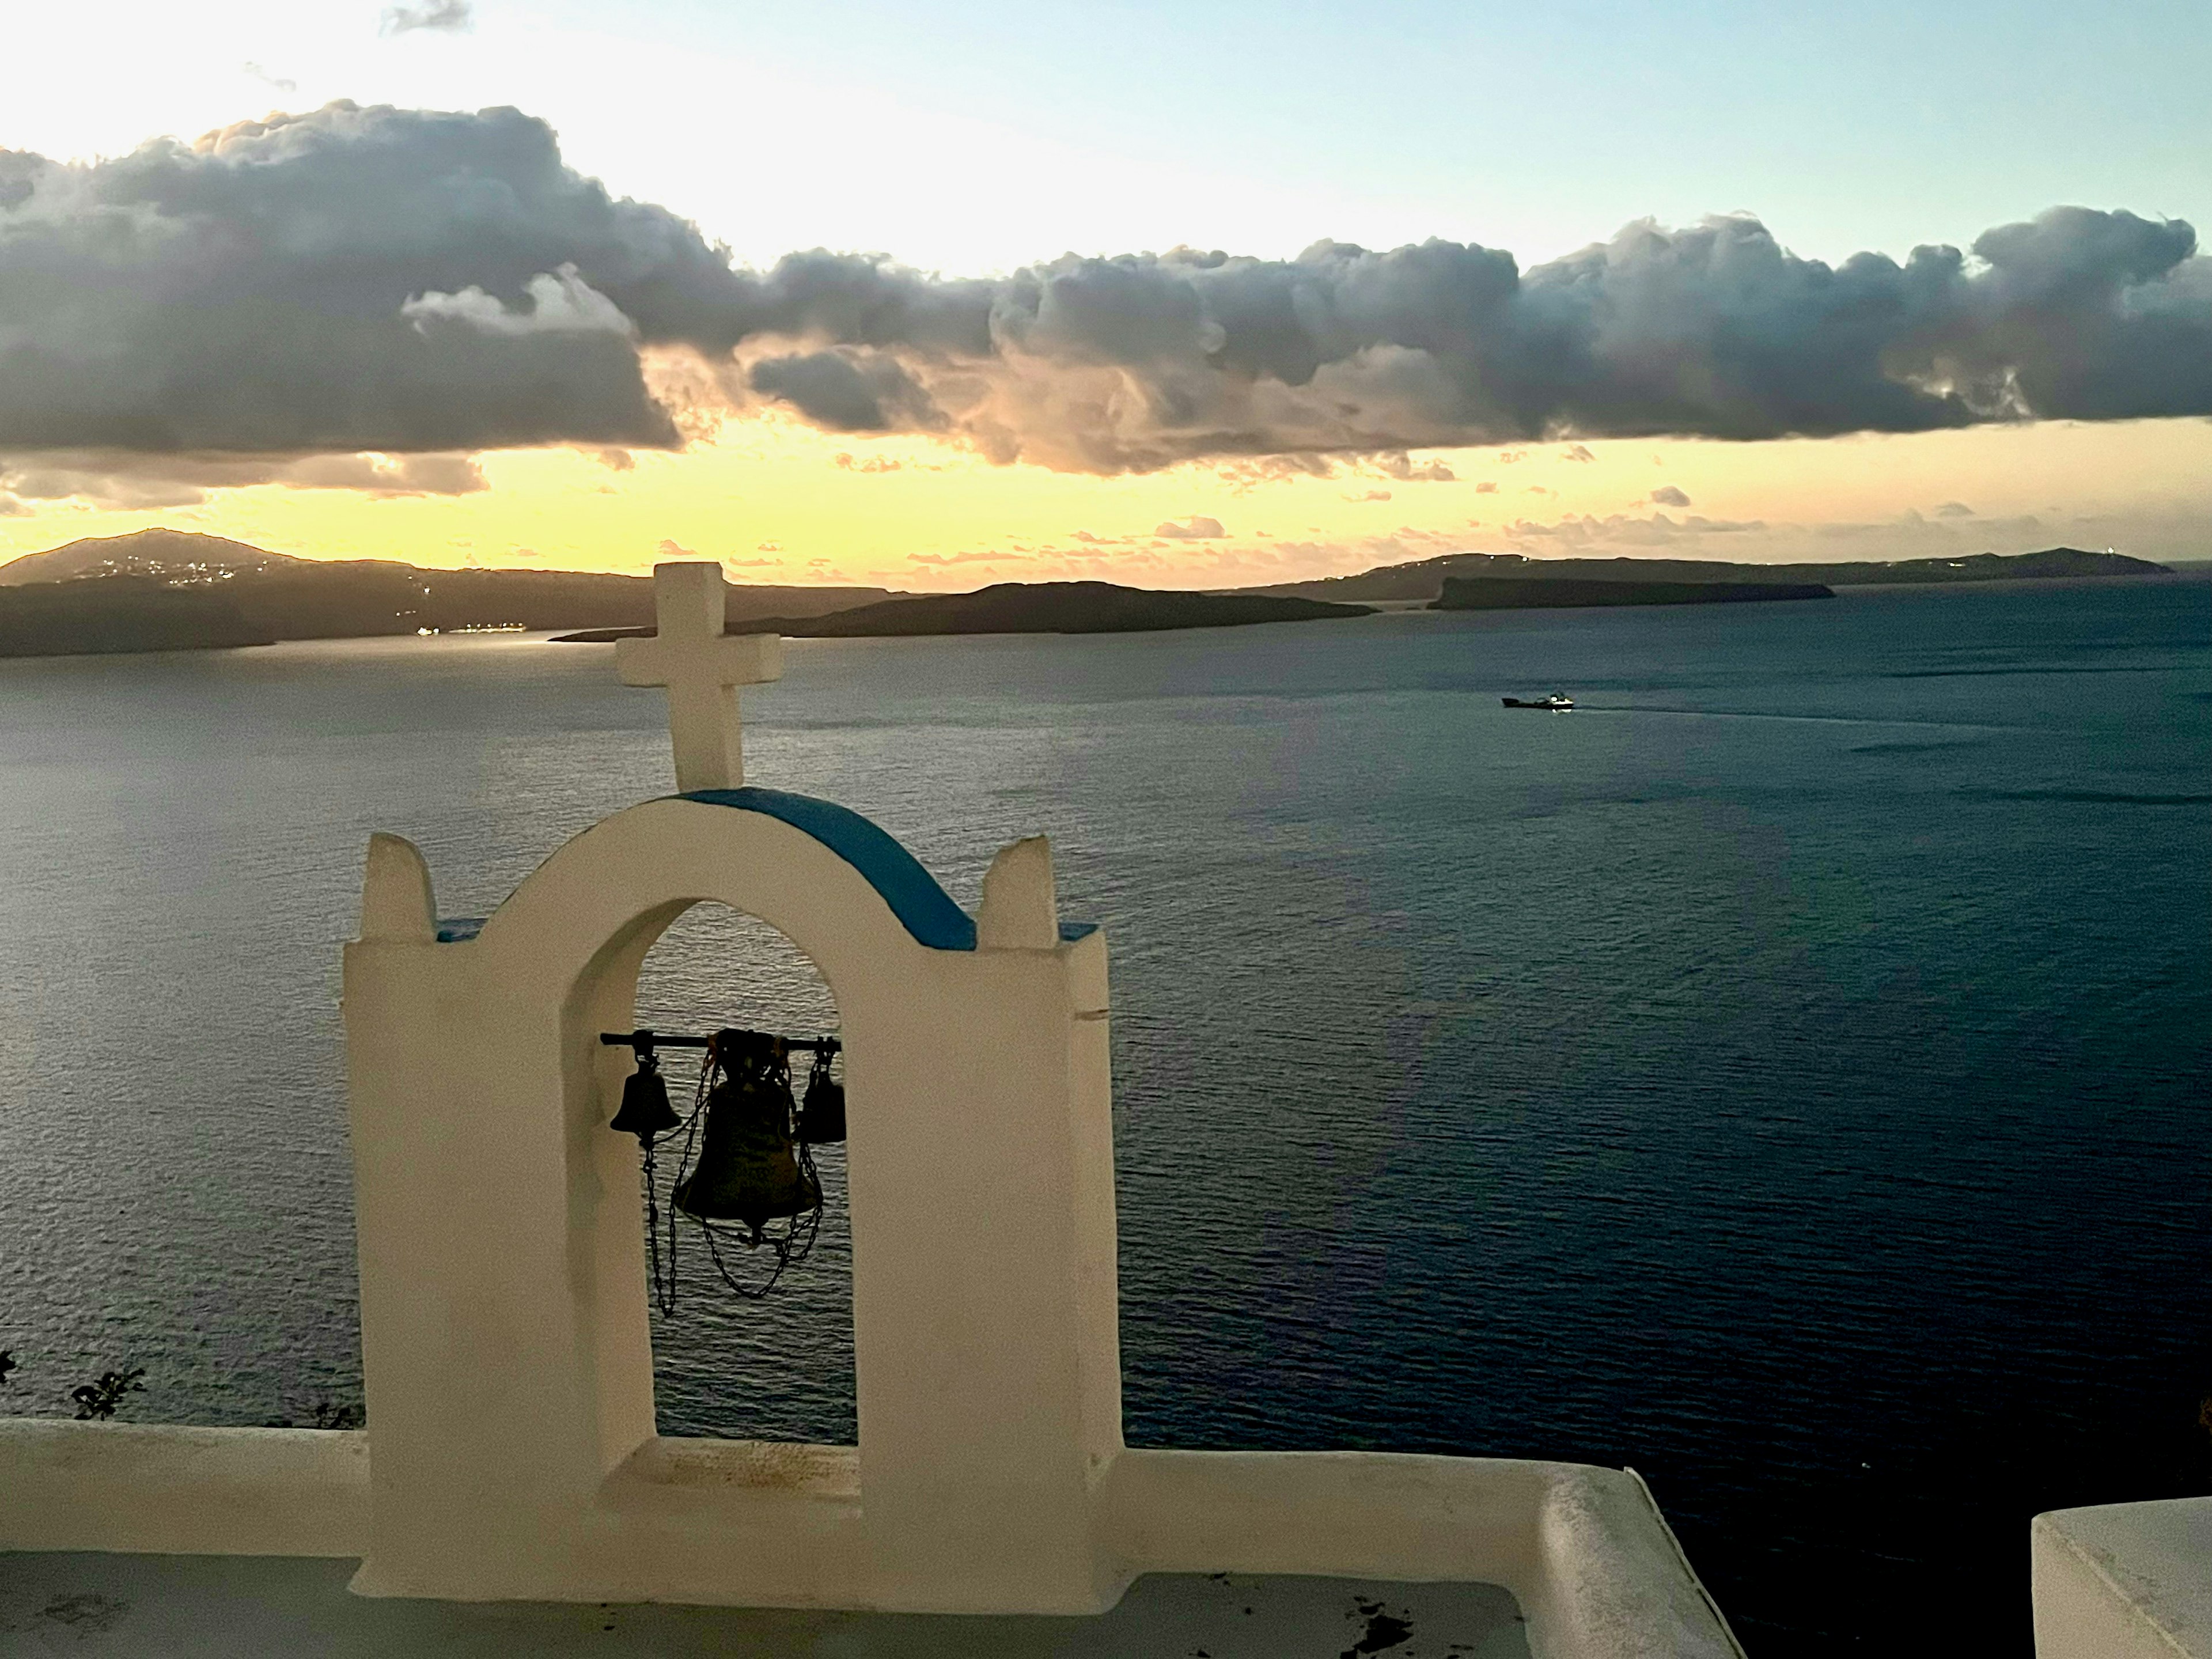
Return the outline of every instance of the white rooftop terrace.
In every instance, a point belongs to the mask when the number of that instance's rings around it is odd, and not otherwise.
[[[625,678],[668,689],[678,793],[620,811],[556,849],[489,919],[440,920],[428,861],[403,839],[374,837],[343,981],[368,1430],[362,1432],[0,1419],[0,1645],[35,1654],[740,1653],[1065,1655],[1528,1654],[1530,1659],[1730,1659],[1741,1651],[1633,1473],[1535,1460],[1128,1448],[1122,1440],[1106,935],[1059,918],[1049,845],[1030,837],[997,855],[972,918],[884,830],[836,804],[745,785],[736,689],[780,672],[775,641],[726,636],[717,566],[658,570],[659,635],[617,647]],[[846,1078],[858,1446],[666,1439],[656,1434],[637,1149],[608,1124],[627,1073],[604,1035],[632,1030],[638,968],[659,933],[693,904],[713,902],[762,919],[814,961],[836,1000]]]
[[[1324,1659],[1384,1654],[1397,1659],[1529,1659],[1518,1606],[1505,1590],[1482,1583],[1395,1584],[1298,1577],[1162,1575],[1139,1579],[1111,1612],[1095,1617],[950,1615],[656,1606],[372,1600],[347,1592],[352,1562],[278,1558],[53,1553],[0,1556],[0,1652],[93,1659],[532,1659],[647,1655],[661,1659]]]

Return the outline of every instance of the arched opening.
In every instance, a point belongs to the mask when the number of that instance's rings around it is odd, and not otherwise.
[[[759,1300],[740,1298],[724,1284],[694,1223],[678,1219],[674,1312],[649,1306],[656,1425],[659,1435],[853,1444],[857,1439],[850,1210],[844,1146],[834,1143],[812,1148],[825,1203],[812,1251]],[[838,1011],[831,990],[815,965],[787,937],[765,922],[719,903],[703,902],[686,910],[656,940],[641,963],[635,991],[635,1024],[662,1032],[705,1034],[729,1026],[808,1038],[840,1036]],[[690,1113],[702,1059],[696,1050],[670,1049],[661,1054],[671,1097],[679,1111]],[[768,1275],[768,1251],[750,1252],[723,1244],[723,1258],[740,1280],[755,1284]],[[678,1146],[671,1146],[660,1156],[659,1182],[664,1243]],[[804,1090],[806,1063],[794,1060],[793,1084]]]

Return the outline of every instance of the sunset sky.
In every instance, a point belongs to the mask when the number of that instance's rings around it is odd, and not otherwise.
[[[0,154],[0,557],[162,523],[309,556],[637,570],[675,552],[724,559],[733,579],[942,588],[1081,574],[1150,586],[1260,583],[1462,550],[1825,559],[2085,544],[2164,558],[2212,557],[2212,265],[2190,227],[2212,224],[2212,48],[2199,4],[1505,5],[903,4],[231,4],[209,10],[93,0],[13,19]]]

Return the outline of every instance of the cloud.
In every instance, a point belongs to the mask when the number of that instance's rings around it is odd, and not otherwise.
[[[1977,550],[1962,540],[1958,529],[1939,520],[1956,514],[1945,514],[1939,507],[1933,520],[1911,508],[1893,518],[1873,522],[1828,521],[1811,526],[1811,535],[1823,540],[1875,540],[1901,547],[1924,549],[1930,551]],[[1994,520],[1979,520],[1968,529],[1978,543],[1996,536],[2017,538],[2042,534],[2044,521],[2035,514],[2024,514]]]
[[[1328,455],[1292,452],[1280,454],[1252,456],[1218,465],[1214,469],[1218,477],[1242,490],[1261,484],[1279,483],[1301,477],[1327,477],[1334,476],[1339,470],[1336,461]]]
[[[783,550],[781,542],[774,540],[765,540],[757,544],[755,550],[763,553],[779,553]]]
[[[682,545],[672,538],[663,538],[657,545],[656,550],[666,559],[695,559],[698,556],[695,550]]]
[[[1347,502],[1373,502],[1388,501],[1393,499],[1393,492],[1386,489],[1375,489],[1355,495],[1348,494],[1343,497]]]
[[[1499,486],[1493,481],[1486,480],[1478,483],[1475,487],[1476,494],[1496,494]]]
[[[1155,537],[1170,539],[1212,539],[1224,538],[1227,533],[1219,521],[1213,518],[1198,515],[1183,523],[1168,521],[1157,526],[1152,532]]]
[[[787,404],[812,423],[836,431],[877,432],[933,429],[945,423],[931,398],[895,356],[873,350],[840,348],[815,352],[767,357],[752,363],[749,376],[751,389]]]
[[[529,307],[511,307],[474,284],[457,293],[430,292],[412,297],[401,306],[400,313],[427,335],[441,319],[465,324],[481,333],[514,337],[538,334],[607,332],[624,336],[634,333],[631,323],[606,296],[595,291],[578,276],[574,264],[563,263],[556,272],[534,275],[522,285]]]
[[[257,63],[248,61],[241,64],[241,72],[274,90],[289,94],[297,92],[297,84],[295,80],[273,75]]]
[[[1663,512],[1642,518],[1620,514],[1605,516],[1567,514],[1559,521],[1548,524],[1523,519],[1504,527],[1501,532],[1510,542],[1560,544],[1577,549],[1615,546],[1656,547],[1714,536],[1750,536],[1767,530],[1765,521],[1714,520],[1694,514],[1679,521]]]
[[[397,4],[388,7],[382,15],[380,33],[389,37],[417,31],[459,33],[472,29],[474,21],[471,0],[426,0],[421,4]]]
[[[743,569],[772,568],[778,566],[781,562],[772,558],[738,559],[735,558],[726,558],[720,562],[728,569]]]
[[[1456,476],[1453,470],[1441,460],[1432,459],[1424,463],[1414,463],[1403,451],[1376,457],[1375,465],[1383,476],[1402,482],[1455,482]]]
[[[735,281],[726,260],[665,210],[619,199],[562,166],[550,128],[511,109],[444,115],[335,104],[312,114],[240,124],[188,145],[161,139],[121,158],[76,165],[0,151],[0,452],[34,448],[172,453],[417,452],[554,443],[672,447],[679,439],[671,412],[647,391],[640,341],[615,323],[632,282],[675,307],[686,293]]]
[[[1933,429],[1996,421],[2212,415],[2212,265],[2187,223],[2073,206],[1989,230],[1972,245],[1820,262],[1793,255],[1747,215],[1674,229],[1642,221],[1566,257],[1524,268],[1507,252],[1439,239],[1382,251],[1325,240],[1286,260],[1197,250],[1054,259],[990,279],[935,276],[878,256],[811,250],[748,270],[667,209],[618,197],[563,164],[550,127],[513,108],[450,114],[338,104],[82,164],[0,151],[0,448],[178,453],[447,453],[530,445],[672,448],[727,415],[769,407],[831,431],[924,434],[994,460],[1109,475],[1202,461],[1258,481],[1346,465],[1403,481],[1443,480],[1449,468],[1406,459],[1413,449],[1543,443],[1668,434],[1733,440]],[[469,15],[455,0],[428,0],[387,13],[392,28],[457,28]]]
[[[1964,503],[1954,501],[1942,503],[1935,508],[1935,515],[1939,518],[1970,518],[1975,516],[1974,509]]]
[[[1664,485],[1652,491],[1648,498],[1653,504],[1680,508],[1686,507],[1691,505],[1691,498],[1679,488],[1672,485]]]
[[[887,474],[902,470],[905,463],[895,459],[880,456],[857,457],[848,452],[839,452],[833,459],[833,465],[839,469],[862,474]]]
[[[1012,556],[1000,552],[979,550],[956,553],[948,555],[912,554],[908,556],[909,562],[939,568],[971,563],[991,563],[1006,562]]]
[[[110,450],[43,450],[0,456],[0,483],[21,497],[47,501],[77,500],[106,508],[166,507],[200,504],[210,490],[270,485],[355,491],[377,497],[452,495],[480,492],[489,486],[477,460],[465,454],[324,453],[302,455],[146,454]]]
[[[1596,459],[1594,453],[1584,445],[1578,443],[1571,446],[1561,453],[1560,459],[1572,463],[1594,463]]]

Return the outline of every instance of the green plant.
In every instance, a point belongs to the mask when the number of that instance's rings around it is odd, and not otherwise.
[[[110,1419],[127,1394],[143,1391],[144,1368],[131,1368],[124,1371],[107,1370],[94,1381],[73,1389],[69,1397],[77,1407],[76,1420]]]
[[[263,1426],[278,1428],[302,1427],[326,1431],[349,1431],[361,1429],[365,1425],[365,1409],[357,1403],[334,1401],[326,1396],[317,1396],[303,1413],[306,1421],[295,1421],[293,1415],[286,1415],[267,1420]]]

